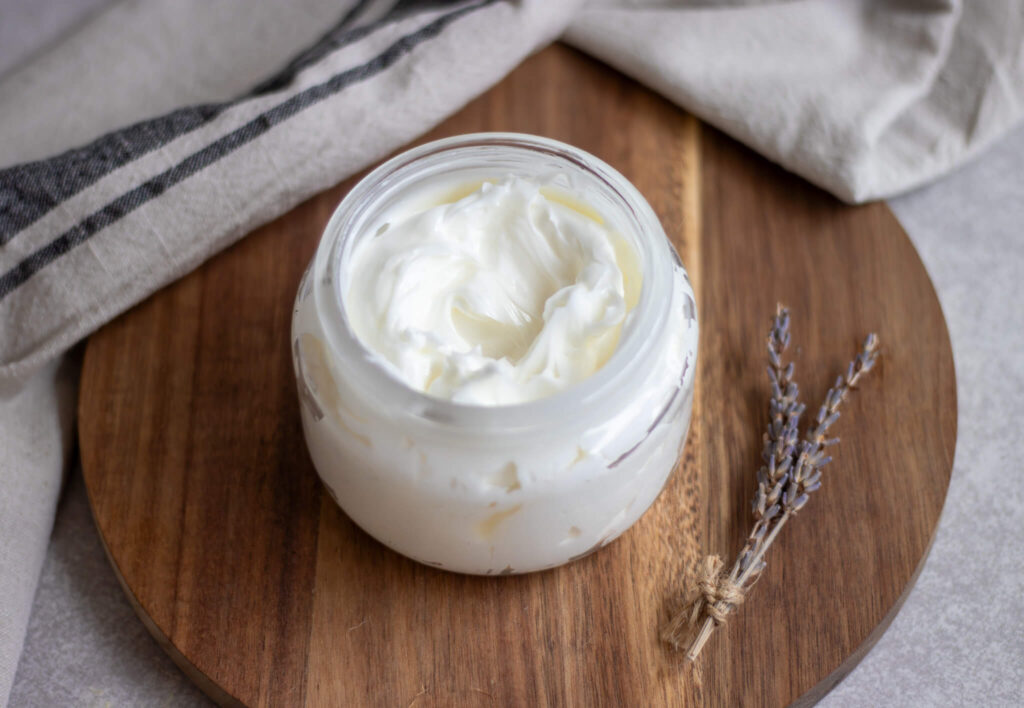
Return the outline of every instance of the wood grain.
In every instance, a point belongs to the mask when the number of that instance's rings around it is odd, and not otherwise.
[[[607,160],[638,185],[674,239],[695,284],[702,327],[695,416],[681,466],[655,505],[630,532],[604,550],[566,567],[521,577],[485,578],[459,576],[415,564],[382,547],[357,529],[324,493],[303,447],[287,335],[293,295],[329,215],[353,180],[321,194],[257,232],[95,334],[86,350],[80,407],[81,455],[92,508],[111,560],[139,613],[179,664],[219,702],[253,705],[779,705],[814,702],[854,666],[892,620],[927,553],[946,493],[956,436],[955,380],[948,335],[932,285],[910,242],[883,204],[849,208],[762,159],[611,70],[562,46],[545,49],[424,139],[480,130],[517,130],[566,140]],[[880,365],[849,403],[837,428],[843,439],[820,492],[782,535],[750,600],[705,648],[702,685],[657,638],[657,627],[688,569],[707,551],[731,557],[742,544],[766,411],[762,340],[777,299],[793,307],[798,379],[809,402],[817,402],[868,330],[879,331],[885,351]]]

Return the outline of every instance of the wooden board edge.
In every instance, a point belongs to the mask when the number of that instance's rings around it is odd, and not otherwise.
[[[806,692],[790,705],[794,708],[808,708],[817,704],[857,667],[886,633],[915,587],[919,577],[931,553],[948,499],[949,488],[952,478],[959,433],[959,405],[957,384],[956,363],[946,316],[930,273],[921,259],[915,245],[914,253],[921,267],[940,312],[943,335],[942,339],[952,377],[950,383],[953,406],[957,413],[953,420],[952,444],[948,452],[948,465],[942,466],[945,473],[945,490],[943,501],[931,530],[928,543],[914,571],[908,579],[900,595],[883,618],[872,630],[860,645],[834,670],[815,686]],[[912,241],[900,222],[896,219],[907,240],[913,245]],[[892,213],[886,202],[883,207]]]
[[[914,588],[918,578],[930,554],[938,528],[937,520],[927,547],[914,572],[904,587],[903,591],[884,618],[877,624],[867,637],[847,658],[843,663],[791,704],[791,708],[809,708],[816,705],[853,671],[870,652],[889,628]]]
[[[85,484],[90,514],[96,527],[97,534],[112,570],[133,610],[158,645],[178,667],[201,691],[218,705],[233,708],[244,708],[245,703],[222,688],[213,680],[192,663],[173,643],[164,631],[146,611],[127,583],[121,572],[117,562],[108,545],[95,513],[90,488]]]

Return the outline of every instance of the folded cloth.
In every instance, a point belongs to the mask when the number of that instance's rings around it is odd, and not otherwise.
[[[0,471],[0,698],[8,694],[57,493],[53,470],[60,468],[73,402],[54,363],[63,352],[95,329],[259,225],[405,144],[494,83],[531,52],[559,36],[643,81],[708,121],[849,202],[886,196],[939,176],[987,145],[1020,118],[1024,89],[1024,15],[1020,2],[961,4],[952,0],[811,0],[716,7],[706,3],[599,2],[354,0],[276,0],[255,4],[242,0],[151,0],[114,4],[66,40],[0,80],[0,218]],[[314,42],[314,33],[333,24],[329,32]]]
[[[49,538],[66,459],[71,446],[77,385],[78,363],[69,355],[44,367],[23,386],[17,394],[0,398],[0,703],[5,704],[13,681],[28,621],[28,616]]]
[[[187,106],[118,130],[55,157],[13,166],[0,172],[0,389],[25,377],[91,331],[258,226],[405,143],[490,86],[533,50],[557,37],[573,12],[571,3],[526,2],[515,5],[494,0],[434,3],[442,7],[409,14],[402,2],[396,11],[369,25],[352,27],[347,19],[278,73],[238,99]]]
[[[1024,113],[1024,3],[1015,0],[993,3],[946,0],[816,0],[760,4],[749,7],[704,7],[668,9],[669,2],[607,0],[592,4],[574,20],[564,39],[638,79],[777,162],[849,202],[887,198],[945,174],[1007,132]]]

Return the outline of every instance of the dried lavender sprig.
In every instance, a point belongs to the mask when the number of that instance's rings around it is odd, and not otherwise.
[[[770,399],[770,418],[765,437],[765,446],[762,454],[766,465],[772,455],[779,461],[781,451],[778,443],[782,435],[786,418],[797,405],[798,389],[792,380],[794,369],[793,362],[784,365],[782,358],[790,342],[789,324],[790,320],[788,309],[779,304],[767,339],[768,361],[767,371],[772,388],[772,395]]]
[[[790,320],[788,309],[779,304],[767,340],[767,346],[769,359],[767,370],[772,389],[769,405],[770,418],[767,430],[764,436],[764,445],[762,455],[765,465],[770,465],[774,457],[775,464],[781,464],[787,455],[786,450],[791,440],[788,434],[794,426],[793,419],[798,419],[805,407],[798,402],[799,390],[793,379],[794,363],[784,364],[782,358],[790,342],[789,324]]]
[[[848,367],[845,377],[840,377],[829,391],[817,417],[817,424],[800,446],[800,452],[790,449],[791,471],[787,488],[783,495],[781,514],[774,512],[763,527],[767,534],[762,532],[755,541],[756,550],[751,554],[747,545],[738,557],[728,577],[721,580],[718,569],[721,565],[717,557],[706,559],[717,562],[705,563],[706,577],[702,578],[703,597],[696,600],[690,618],[691,625],[701,612],[706,616],[703,625],[690,645],[686,655],[688,660],[694,661],[716,625],[742,600],[748,581],[756,577],[765,566],[763,556],[787,521],[807,502],[810,493],[820,487],[821,468],[832,459],[824,455],[824,448],[838,442],[838,438],[829,440],[824,436],[839,417],[838,408],[851,390],[855,388],[860,378],[874,366],[878,353],[878,337],[871,333],[866,339],[861,352]],[[682,615],[678,615],[670,624],[663,637],[678,646],[677,634],[682,626]],[[776,352],[771,345],[774,332],[769,335],[770,372],[781,367],[781,348]],[[779,307],[777,318],[784,309]],[[778,353],[773,359],[770,353]],[[755,528],[762,522],[759,518]]]
[[[799,401],[799,388],[793,380],[794,362],[784,363],[783,356],[790,342],[790,318],[788,309],[778,304],[767,339],[768,361],[767,371],[772,390],[769,405],[769,422],[763,438],[762,458],[764,463],[757,473],[758,486],[752,501],[752,511],[755,523],[730,577],[735,580],[736,575],[747,567],[749,560],[757,553],[773,521],[781,510],[780,501],[788,480],[794,452],[797,444],[799,420],[805,408]]]
[[[815,429],[809,431],[792,466],[793,470],[781,501],[781,513],[754,553],[744,560],[742,553],[735,567],[743,567],[736,584],[742,589],[749,579],[764,568],[763,556],[786,521],[800,510],[809,501],[809,494],[821,487],[821,469],[833,459],[824,452],[826,447],[838,444],[839,438],[826,439],[827,430],[838,420],[840,414],[838,409],[847,396],[856,386],[862,376],[873,368],[878,356],[879,340],[876,334],[871,333],[866,338],[861,351],[848,366],[845,378],[840,376],[829,390],[818,413]]]
[[[822,468],[833,459],[825,453],[825,448],[838,444],[840,438],[826,438],[828,431],[840,416],[839,408],[850,392],[855,388],[861,377],[873,368],[878,357],[879,341],[877,335],[872,332],[865,340],[861,351],[848,366],[845,377],[839,376],[828,392],[816,418],[816,427],[808,432],[806,439],[801,444],[800,453],[792,467],[792,473],[782,497],[782,508],[791,514],[795,513],[807,503],[809,494],[817,490],[821,485]]]

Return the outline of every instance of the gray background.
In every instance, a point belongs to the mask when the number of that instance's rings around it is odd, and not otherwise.
[[[1015,706],[1024,704],[1024,554],[1018,532],[1024,525],[1024,495],[1020,481],[1024,454],[1024,307],[1017,289],[1024,276],[1024,130],[1020,128],[958,172],[933,185],[889,202],[915,244],[934,282],[949,326],[958,375],[959,431],[953,477],[933,550],[907,603],[886,634],[859,667],[822,702],[826,706]],[[161,651],[134,614],[108,565],[90,516],[79,471],[71,475],[61,501],[10,702],[10,706],[101,705],[204,705],[207,701]],[[108,0],[0,0],[0,74],[30,56],[36,49],[55,40]]]

